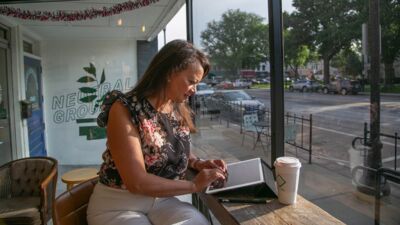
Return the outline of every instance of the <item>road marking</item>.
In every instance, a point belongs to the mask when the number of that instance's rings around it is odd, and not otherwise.
[[[323,156],[319,154],[315,154],[313,153],[312,155],[318,158],[321,158],[326,160],[333,161],[340,165],[342,164],[343,165],[350,164],[350,161],[346,160],[344,160],[336,158]]]
[[[311,154],[315,157],[331,161],[333,161],[339,165],[346,166],[350,166],[351,162],[347,160],[345,160],[329,157],[324,156],[317,154]],[[382,163],[385,163],[390,162],[395,160],[395,157],[390,157],[382,159]],[[400,157],[397,157],[397,161],[398,159],[399,161]]]
[[[354,137],[359,137],[356,135],[344,132],[339,131],[321,127],[313,126],[313,128],[314,128],[330,132],[340,134],[347,136]],[[396,146],[392,143],[389,143],[389,142],[382,141],[383,144],[391,146]],[[307,124],[304,124],[304,126],[308,126],[309,127]]]
[[[311,107],[308,111],[313,114],[329,111],[334,111],[340,109],[348,109],[354,107],[361,107],[370,106],[370,103],[366,102],[359,102],[355,103],[349,103],[337,105],[320,107]],[[390,109],[400,109],[400,103],[398,102],[381,102],[381,108],[386,107]]]
[[[315,126],[312,127],[314,128],[326,131],[335,133],[340,134],[347,136],[354,137],[359,137],[356,135],[352,134],[339,131],[327,128],[326,128]],[[307,124],[304,124],[304,126],[308,126],[309,127]]]
[[[388,162],[396,160],[395,159],[394,155],[393,157],[390,157],[382,159],[382,162]],[[400,157],[397,157],[397,161],[398,159],[399,161]]]

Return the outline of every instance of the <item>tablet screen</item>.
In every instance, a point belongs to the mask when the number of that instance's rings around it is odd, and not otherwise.
[[[260,183],[265,182],[265,181],[262,169],[261,160],[259,157],[254,159],[246,160],[227,164],[227,168],[229,176],[228,175],[228,180],[225,186],[221,188],[214,188],[211,186],[207,187],[206,193],[216,193],[221,191],[228,190]]]

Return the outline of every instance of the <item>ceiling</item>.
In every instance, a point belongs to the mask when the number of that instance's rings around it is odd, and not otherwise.
[[[158,2],[138,9],[107,17],[99,17],[94,19],[88,20],[69,22],[59,21],[37,21],[17,19],[12,17],[5,18],[13,23],[22,25],[37,37],[43,40],[112,40],[122,39],[151,40],[157,36],[159,32],[163,29],[184,4],[186,0],[159,0]],[[96,8],[111,7],[116,4],[128,1],[128,0],[83,0],[79,1],[64,1],[40,3],[6,4],[0,5],[33,11],[55,11],[59,10],[72,11]],[[117,25],[120,18],[122,21],[122,25]],[[144,25],[145,31],[141,31]]]

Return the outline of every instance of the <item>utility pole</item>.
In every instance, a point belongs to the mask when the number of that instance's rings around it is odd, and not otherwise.
[[[368,32],[368,41],[370,61],[370,83],[371,87],[370,100],[370,138],[367,143],[368,147],[366,158],[364,163],[366,167],[376,170],[382,166],[382,143],[380,140],[380,51],[380,33],[379,0],[369,0],[369,9]],[[356,187],[361,192],[371,195],[375,195],[375,180],[376,172],[369,170],[365,170],[359,182],[364,184]],[[384,195],[390,194],[390,188],[388,184],[385,184],[381,189]]]

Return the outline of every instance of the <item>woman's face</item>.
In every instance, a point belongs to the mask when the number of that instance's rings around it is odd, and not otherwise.
[[[196,62],[189,65],[187,69],[179,72],[173,73],[171,75],[166,88],[168,98],[174,102],[179,103],[183,102],[187,100],[189,96],[193,95],[195,93],[197,84],[200,82],[203,77],[204,71],[200,63],[196,61]]]

